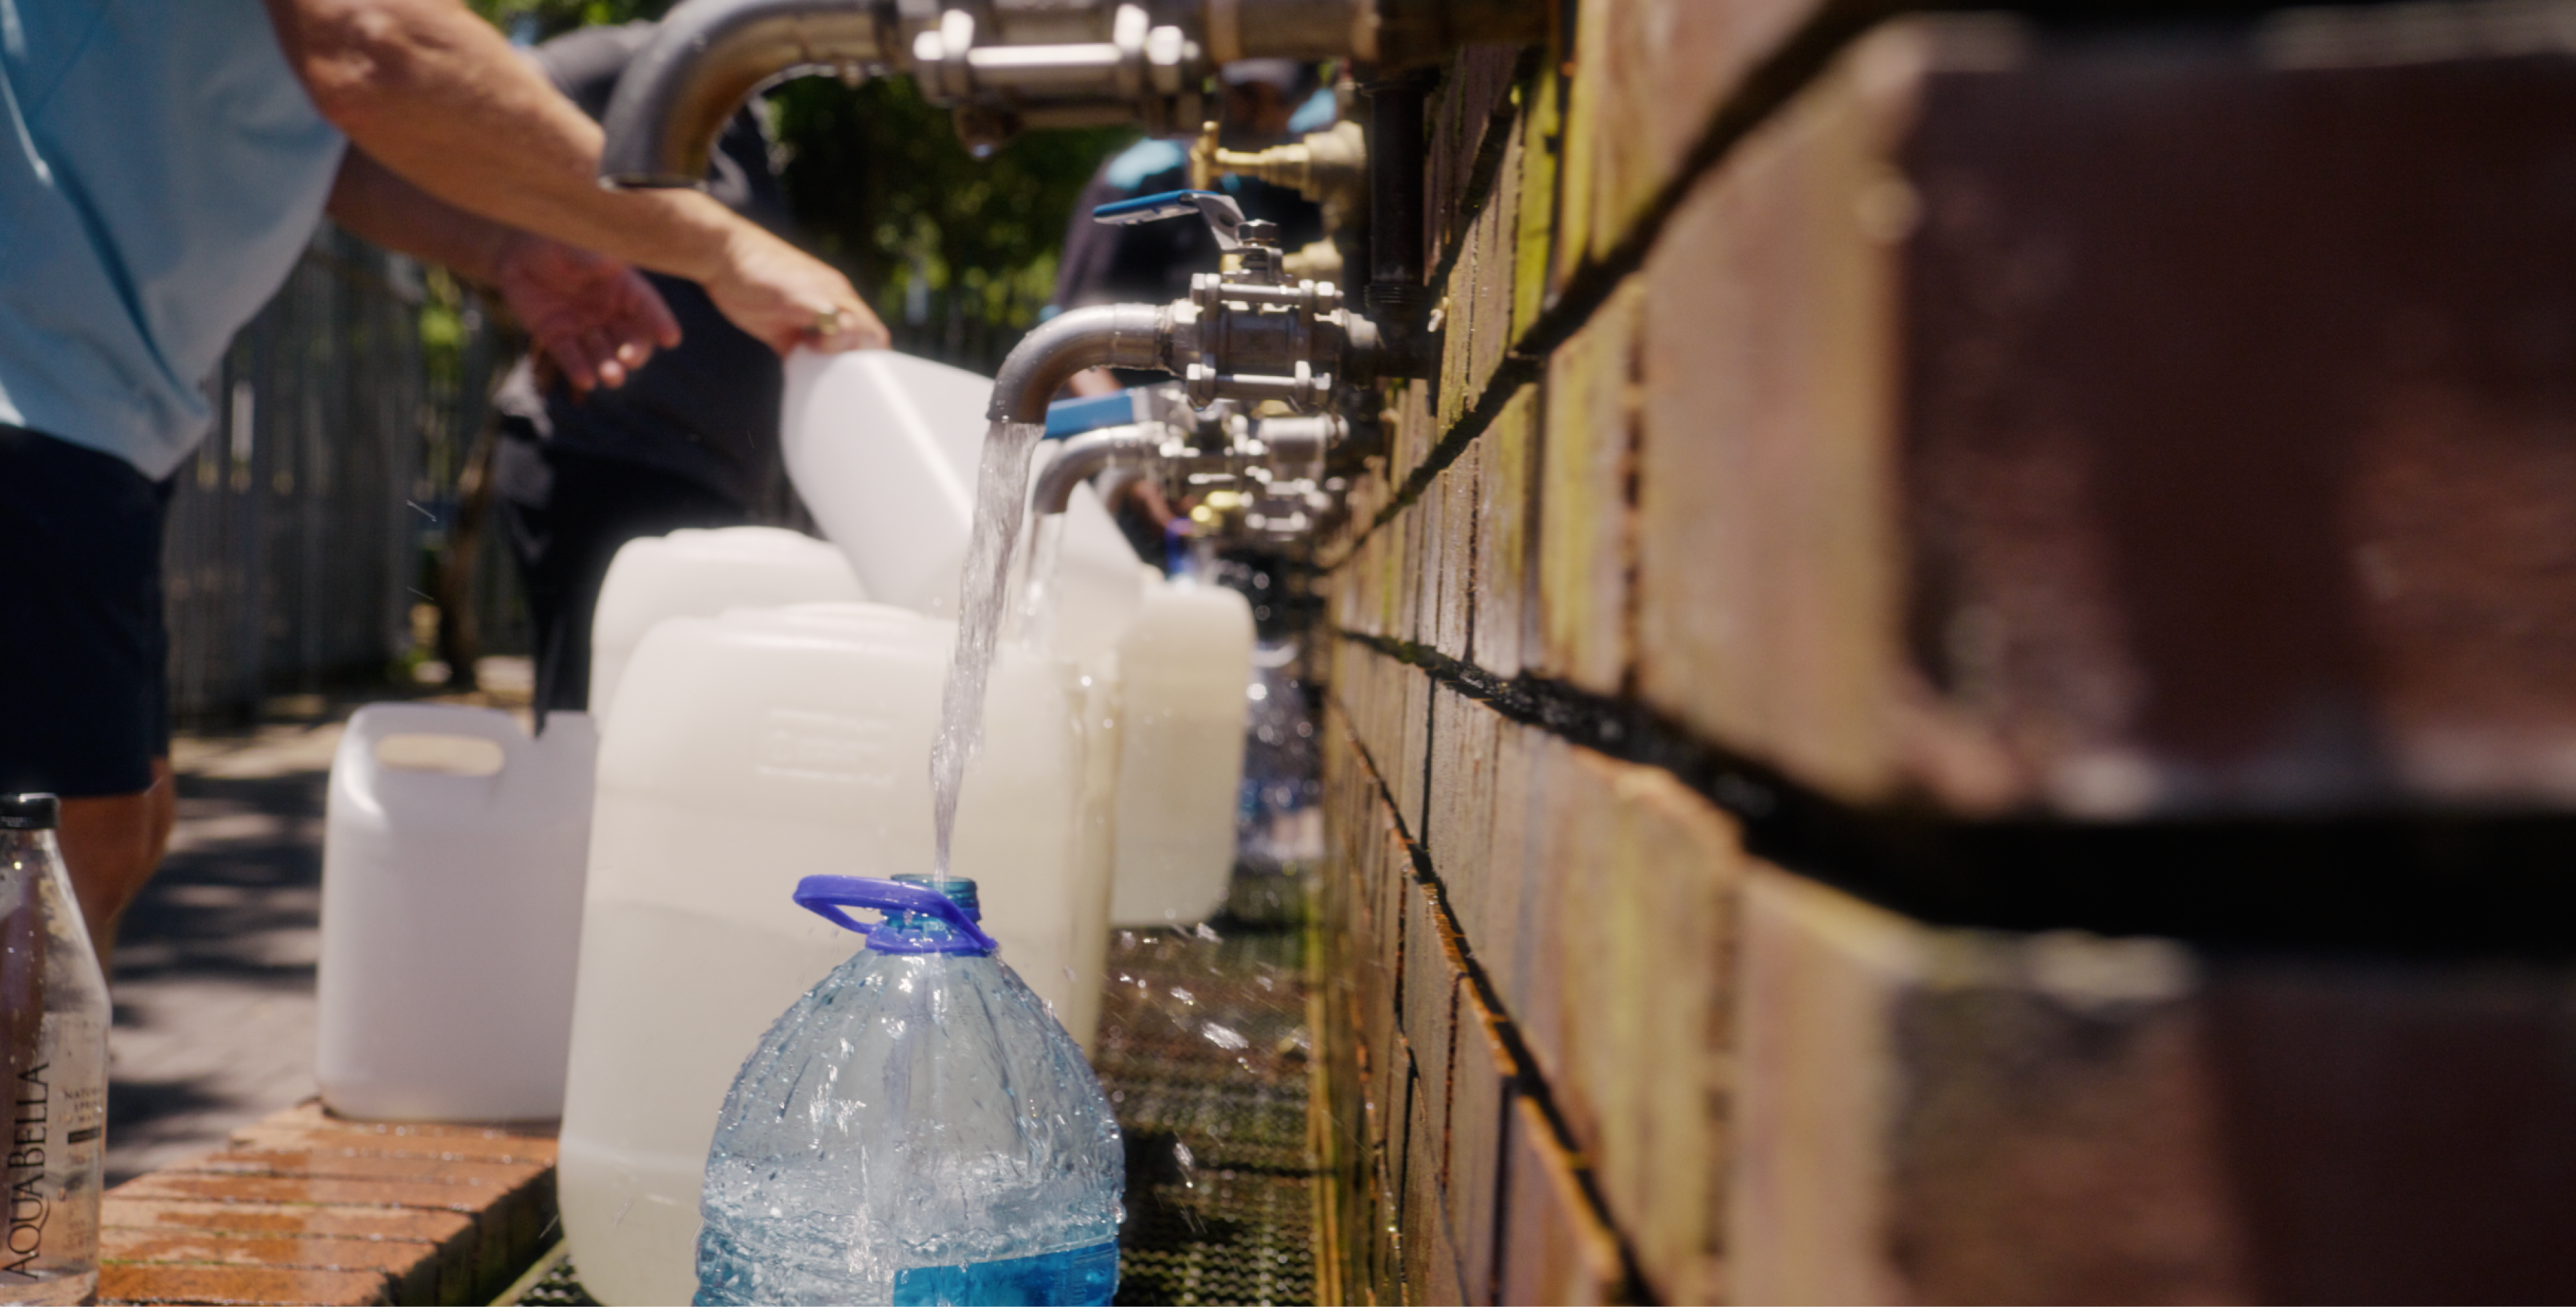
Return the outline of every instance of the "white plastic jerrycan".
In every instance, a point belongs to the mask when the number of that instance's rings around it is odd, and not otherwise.
[[[1123,708],[1118,776],[1115,788],[1115,864],[1111,919],[1117,925],[1188,924],[1213,916],[1226,900],[1234,860],[1255,627],[1248,602],[1235,590],[1185,579],[1155,585],[1120,643],[1117,664]]]
[[[684,529],[631,541],[618,551],[604,578],[593,622],[589,709],[596,720],[607,721],[617,684],[635,648],[655,623],[675,616],[713,616],[732,608],[773,607],[806,602],[859,602],[867,597],[844,554],[832,544],[797,532],[772,527],[746,526],[715,529]]]
[[[823,873],[881,877],[929,870],[933,858],[928,763],[954,626],[894,606],[830,604],[666,620],[647,634],[628,667],[602,747],[570,1072],[560,1143],[558,1191],[565,1228],[588,1289],[607,1303],[684,1303],[691,1295],[703,1165],[727,1087],[763,1030],[855,948],[854,939],[791,902],[801,877]],[[1078,822],[1085,773],[1078,678],[1064,662],[1006,649],[992,670],[985,742],[960,795],[954,871],[980,883],[985,928],[1003,942],[1001,957],[1087,1042],[1097,1018],[1106,941],[1106,867],[1083,857]]]
[[[563,1102],[597,739],[587,715],[552,713],[543,737],[532,739],[503,711],[456,706],[375,704],[354,714],[336,752],[328,790],[321,913],[317,1071],[323,1101],[334,1112],[363,1119],[426,1121],[530,1120],[556,1117]]]
[[[789,358],[782,424],[783,453],[791,479],[825,535],[845,551],[872,599],[934,615],[954,617],[992,388],[991,379],[936,362],[885,350],[824,355],[800,350]],[[1059,597],[1052,631],[1054,648],[1085,663],[1112,647],[1139,605],[1135,555],[1095,493],[1082,486],[1068,505],[1055,584]],[[1052,442],[1035,459],[1052,457]]]

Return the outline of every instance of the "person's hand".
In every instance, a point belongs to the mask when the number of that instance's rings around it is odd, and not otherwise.
[[[700,280],[719,310],[746,333],[766,343],[783,356],[799,345],[824,352],[887,348],[891,340],[886,329],[842,274],[763,230],[741,223],[716,271]]]
[[[619,387],[657,349],[679,345],[682,333],[664,301],[644,277],[624,262],[521,231],[508,237],[495,261],[494,278],[506,301],[530,333],[541,359],[550,361],[578,394],[599,386]]]

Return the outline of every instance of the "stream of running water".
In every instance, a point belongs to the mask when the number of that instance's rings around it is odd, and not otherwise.
[[[961,569],[956,642],[942,697],[940,725],[929,757],[936,840],[934,880],[949,880],[951,845],[960,788],[965,771],[981,747],[987,682],[1005,614],[1016,547],[1027,512],[1026,495],[1032,449],[1045,432],[1042,424],[996,421],[991,425],[982,450],[968,549]]]
[[[1024,567],[1015,591],[1015,619],[1011,632],[1016,641],[1041,650],[1051,646],[1055,601],[1053,582],[1061,553],[1066,513],[1037,515],[1032,523],[1030,544],[1023,558]]]

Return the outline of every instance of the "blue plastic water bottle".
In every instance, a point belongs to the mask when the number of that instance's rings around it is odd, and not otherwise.
[[[866,946],[806,994],[772,1026],[734,1081],[708,1159],[698,1260],[697,1304],[1108,1304],[1116,1287],[1124,1160],[1119,1129],[1080,1048],[996,953],[998,945],[981,930],[973,881],[814,876],[798,885],[796,902],[866,937]],[[867,928],[843,913],[848,906],[883,910],[882,923]]]

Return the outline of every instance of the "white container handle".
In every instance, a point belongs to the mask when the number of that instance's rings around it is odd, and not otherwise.
[[[460,775],[413,768],[397,768],[421,776],[498,786],[500,776],[528,763],[535,744],[510,715],[495,709],[454,706],[377,703],[362,708],[350,718],[343,746],[357,788],[368,793],[380,792],[379,776],[386,768],[377,755],[379,746],[388,738],[411,735],[482,739],[498,745],[504,755],[500,769],[487,775]]]

